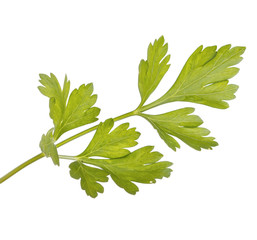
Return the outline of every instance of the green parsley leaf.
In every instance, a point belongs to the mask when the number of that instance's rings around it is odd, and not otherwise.
[[[157,179],[170,176],[171,169],[167,168],[173,164],[169,162],[157,162],[162,158],[162,154],[158,152],[152,152],[153,148],[152,146],[143,147],[131,153],[126,148],[132,147],[136,145],[136,141],[140,135],[140,133],[136,132],[134,128],[129,128],[129,123],[124,123],[112,130],[114,124],[114,120],[110,118],[105,121],[100,123],[93,138],[89,144],[85,151],[75,157],[70,158],[76,160],[77,164],[72,163],[71,168],[72,169],[71,174],[73,178],[78,177],[75,179],[81,178],[82,172],[77,175],[73,173],[85,168],[86,164],[94,165],[106,173],[106,176],[110,174],[114,182],[120,187],[125,189],[129,194],[136,194],[138,187],[132,182],[147,183],[155,183]],[[84,183],[82,189],[86,190],[87,194],[93,197],[97,197],[96,191],[91,192],[93,187],[89,186]],[[91,179],[86,182],[94,182],[99,188],[98,190],[104,191],[103,189],[91,176],[87,176]],[[93,159],[92,156],[103,157],[107,159]],[[85,171],[83,170],[85,175],[87,175]],[[73,165],[77,167],[72,168]]]
[[[40,142],[40,146],[41,150],[45,155],[47,157],[51,157],[54,164],[59,166],[59,158],[56,146],[55,147],[52,131],[53,133],[53,129],[50,129],[45,136],[45,134],[43,134]]]
[[[141,104],[139,105],[143,105],[148,98],[156,88],[162,79],[165,74],[168,70],[170,66],[168,63],[170,59],[170,55],[166,56],[168,49],[168,43],[164,44],[164,38],[162,35],[159,39],[154,41],[154,44],[150,43],[148,49],[147,56],[147,60],[142,59],[139,65],[138,85],[141,97]]]
[[[60,85],[56,77],[51,72],[50,77],[44,74],[40,74],[40,82],[43,86],[38,87],[41,93],[46,96],[50,98],[49,104],[50,110],[50,116],[53,120],[55,128],[53,136],[55,141],[64,133],[75,128],[94,122],[98,120],[96,117],[99,115],[100,109],[96,107],[92,107],[95,103],[98,95],[92,95],[93,91],[93,85],[92,83],[85,85],[84,84],[79,87],[79,89],[74,89],[70,95],[68,100],[70,85],[70,81],[68,81],[66,75],[64,82],[63,89],[61,89]]]
[[[67,76],[65,76],[64,84],[62,89],[55,75],[51,73],[50,77],[44,74],[39,74],[41,80],[38,81],[44,86],[39,86],[38,88],[41,93],[46,96],[50,99],[49,103],[50,111],[50,116],[53,120],[55,126],[57,126],[61,123],[64,112],[65,112],[66,104],[70,88],[70,81],[67,80]]]
[[[195,115],[189,115],[194,112],[194,108],[185,108],[158,115],[140,114],[143,117],[150,122],[157,131],[160,136],[169,147],[176,151],[176,148],[179,148],[180,146],[176,140],[171,136],[175,136],[191,147],[197,150],[201,150],[201,148],[208,149],[212,149],[212,147],[217,146],[217,142],[215,142],[213,137],[206,137],[210,132],[208,129],[199,127],[203,122],[199,116]]]
[[[97,95],[92,95],[93,91],[93,85],[92,83],[85,85],[84,84],[79,87],[79,89],[74,89],[70,96],[62,118],[62,121],[56,126],[55,131],[55,138],[57,139],[64,133],[75,128],[94,122],[98,120],[97,116],[99,115],[100,109],[96,107],[92,107],[95,103],[97,99]]]
[[[122,157],[130,153],[130,151],[124,148],[134,147],[132,146],[138,145],[136,141],[140,135],[140,133],[135,131],[135,128],[128,129],[130,123],[124,123],[120,125],[112,131],[111,130],[114,125],[114,120],[110,118],[105,121],[100,123],[98,127],[94,136],[86,149],[78,156],[81,157],[100,156],[98,157],[115,158]]]
[[[202,104],[216,108],[225,109],[230,105],[224,100],[230,100],[235,98],[234,94],[237,90],[239,86],[232,84],[227,84],[229,83],[228,79],[232,78],[238,73],[239,69],[231,66],[238,64],[242,59],[241,55],[245,52],[245,47],[235,47],[231,48],[231,45],[225,45],[216,51],[217,47],[215,46],[203,48],[201,45],[190,57],[183,68],[179,76],[173,86],[159,99],[155,101],[155,106],[170,102],[179,101],[184,101]]]
[[[69,165],[70,169],[70,174],[72,178],[77,179],[81,179],[80,184],[81,182],[81,187],[84,191],[85,189],[86,194],[94,198],[97,197],[98,193],[102,193],[105,191],[104,190],[103,186],[99,183],[97,182],[107,182],[108,180],[108,173],[107,173],[103,170],[96,168],[87,166],[81,162],[77,161],[76,161],[74,162],[73,162]]]
[[[49,98],[50,116],[55,126],[42,136],[40,143],[41,153],[31,158],[1,178],[0,183],[2,183],[21,169],[43,157],[51,157],[54,164],[59,166],[59,158],[73,160],[69,167],[71,177],[80,180],[81,188],[90,196],[94,198],[104,191],[101,182],[107,182],[109,174],[115,183],[129,193],[134,195],[139,189],[135,183],[155,183],[157,179],[170,176],[172,163],[167,161],[160,161],[162,154],[153,150],[153,146],[146,146],[132,152],[127,148],[135,146],[140,133],[134,128],[129,128],[129,123],[124,123],[113,129],[114,122],[132,116],[141,116],[151,123],[168,146],[174,150],[180,147],[177,138],[196,150],[209,149],[218,145],[214,138],[209,136],[210,130],[200,127],[203,122],[199,116],[193,115],[194,108],[184,108],[158,115],[143,114],[143,112],[163,104],[176,101],[186,101],[223,109],[229,106],[226,101],[233,99],[239,86],[229,83],[229,79],[233,77],[238,73],[239,69],[233,66],[237,64],[242,60],[241,55],[245,52],[245,47],[233,47],[226,45],[217,50],[216,46],[206,47],[200,46],[189,58],[173,86],[160,98],[151,103],[144,105],[150,96],[155,90],[169,68],[170,55],[167,55],[168,45],[163,36],[148,45],[147,60],[141,60],[139,65],[138,86],[141,97],[141,101],[137,108],[113,119],[109,119],[70,137],[56,145],[54,144],[65,132],[96,121],[100,111],[98,107],[93,107],[98,97],[93,94],[93,84],[82,85],[70,93],[70,82],[65,75],[63,88],[60,84],[54,74],[47,75],[39,74],[41,84],[38,88],[41,93]],[[82,153],[76,156],[58,155],[57,148],[73,140],[95,130],[96,131],[90,143]]]
[[[80,157],[78,159],[86,163],[94,165],[101,168],[109,174],[110,174],[113,180],[118,186],[122,188],[126,191],[131,194],[135,194],[140,189],[132,182],[145,183],[149,184],[151,183],[155,183],[157,179],[161,179],[164,177],[169,177],[172,170],[168,167],[173,163],[165,161],[157,162],[162,158],[162,154],[158,152],[152,152],[154,146],[146,146],[135,151],[121,158],[105,159],[95,159]]]

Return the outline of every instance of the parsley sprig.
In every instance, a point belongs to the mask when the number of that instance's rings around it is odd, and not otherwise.
[[[70,176],[80,181],[81,188],[90,196],[94,198],[104,191],[102,183],[108,181],[110,177],[120,187],[130,194],[135,194],[139,190],[136,183],[155,183],[157,179],[170,176],[172,163],[168,161],[160,161],[163,155],[157,151],[153,151],[154,146],[145,146],[132,151],[128,149],[136,146],[140,134],[134,127],[130,128],[128,123],[121,124],[114,128],[115,122],[133,116],[140,116],[149,122],[157,132],[162,140],[174,151],[180,147],[179,140],[196,150],[211,149],[219,144],[210,135],[209,129],[201,127],[203,120],[198,116],[193,114],[195,109],[191,107],[186,107],[155,115],[144,113],[148,110],[167,103],[179,101],[200,104],[215,108],[224,109],[229,107],[227,101],[233,99],[239,86],[229,83],[229,79],[233,77],[238,73],[239,69],[233,66],[237,64],[242,60],[241,55],[245,52],[245,47],[233,47],[226,45],[219,49],[215,46],[203,48],[203,46],[198,47],[188,59],[176,81],[165,94],[153,102],[146,104],[147,100],[157,87],[170,67],[170,55],[168,55],[168,45],[165,41],[163,36],[148,45],[147,60],[141,60],[139,65],[138,84],[141,100],[136,109],[115,118],[110,118],[67,139],[57,143],[58,139],[65,133],[71,130],[97,121],[100,109],[95,106],[97,95],[93,93],[93,84],[82,85],[70,93],[70,82],[66,75],[62,87],[54,74],[46,75],[41,73],[39,82],[43,85],[38,87],[39,91],[49,99],[50,117],[53,121],[53,126],[47,133],[42,135],[40,143],[41,153],[23,163],[1,178],[0,184],[25,167],[45,156],[50,157],[55,165],[60,165],[60,159],[70,160]],[[83,152],[75,156],[59,155],[57,148],[92,131],[96,132]]]

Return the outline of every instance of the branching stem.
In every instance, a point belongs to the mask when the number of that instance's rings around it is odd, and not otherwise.
[[[15,168],[8,173],[2,177],[0,179],[0,184],[2,183],[11,177],[15,174],[29,165],[44,157],[45,155],[42,153],[39,154],[31,158]],[[92,127],[83,131],[68,138],[57,144],[56,145],[57,149],[58,148],[68,143],[69,142],[74,140],[84,135],[97,129],[98,125],[96,125]],[[129,117],[132,116],[137,115],[138,111],[136,110],[129,112],[121,115],[113,119],[114,121],[118,121]],[[63,156],[62,157],[63,159]]]

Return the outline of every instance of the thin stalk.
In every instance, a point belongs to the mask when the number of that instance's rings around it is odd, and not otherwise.
[[[41,153],[31,158],[15,168],[8,173],[2,177],[0,179],[0,184],[2,183],[11,177],[15,174],[29,165],[42,158],[45,156],[44,153]],[[97,128],[99,124],[98,124],[77,134],[76,134],[57,144],[56,145],[57,148],[64,145],[65,144],[84,135],[97,129]],[[137,110],[135,110],[121,115],[113,119],[114,121],[118,121],[126,118],[132,116],[137,115]]]
[[[72,160],[73,161],[77,159],[73,156],[61,155],[59,155],[60,160],[61,159]]]
[[[20,165],[15,168],[11,171],[2,177],[0,179],[0,184],[2,183],[15,174],[24,168],[38,160],[44,157],[45,155],[42,153],[39,154],[26,161]]]
[[[159,99],[157,99],[157,100],[153,102],[139,108],[140,112],[143,112],[158,106],[164,103],[159,103]]]
[[[84,135],[97,129],[97,128],[99,124],[97,125],[96,125],[79,133],[72,136],[68,138],[57,144],[56,145],[57,148],[64,145],[65,144]],[[117,117],[113,118],[114,122],[117,121],[121,120],[126,118],[137,114],[137,112],[136,111],[132,111],[127,113],[126,113]]]

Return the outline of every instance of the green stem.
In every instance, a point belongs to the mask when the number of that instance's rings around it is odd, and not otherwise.
[[[72,136],[61,142],[57,144],[56,145],[57,148],[67,143],[84,135],[97,129],[98,125],[96,125],[79,133]],[[113,118],[114,121],[118,121],[123,119],[137,114],[137,112],[136,111],[133,111],[126,113],[115,118]]]
[[[1,178],[0,179],[0,183],[2,183],[15,174],[24,168],[36,161],[44,157],[45,155],[42,153],[39,154],[26,161],[20,165],[18,166],[8,173]]]
[[[60,160],[61,159],[72,160],[73,161],[77,159],[73,156],[63,155],[59,155]]]
[[[153,102],[139,108],[140,112],[143,112],[158,106],[164,103],[159,103],[159,99],[157,99],[157,100]]]
[[[2,183],[24,168],[36,161],[44,157],[45,155],[42,153],[39,154],[26,161],[20,165],[15,168],[11,171],[2,177],[0,179],[0,184]],[[69,142],[82,136],[97,129],[98,125],[96,125],[79,133],[74,135],[59,143],[55,146],[58,148]],[[136,110],[129,112],[119,116],[113,119],[114,121],[118,121],[126,118],[132,116],[137,115],[137,110]]]

